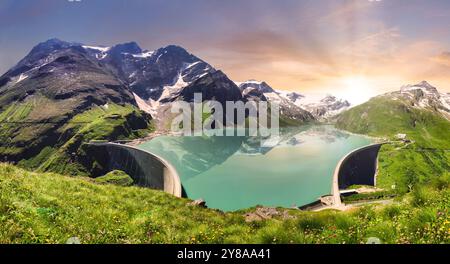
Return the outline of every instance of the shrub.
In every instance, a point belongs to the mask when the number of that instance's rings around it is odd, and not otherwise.
[[[383,211],[382,212],[385,218],[387,219],[391,219],[401,214],[402,210],[402,208],[400,206],[396,205],[392,205],[385,207]]]
[[[396,237],[396,230],[391,223],[392,222],[384,221],[386,222],[377,223],[376,225],[372,226],[367,229],[366,234],[367,238],[371,237],[375,237],[380,239],[382,244],[383,243],[395,243]]]
[[[337,213],[335,220],[336,227],[343,230],[347,230],[351,228],[352,226],[356,226],[356,222],[355,221],[350,215],[338,214]]]
[[[118,170],[114,170],[101,177],[97,177],[95,180],[96,183],[105,184],[112,184],[122,186],[130,186],[133,184],[133,180],[129,175],[122,171]]]
[[[449,188],[450,186],[450,173],[448,172],[443,175],[435,178],[433,178],[432,183],[431,181],[433,187],[439,190],[444,190]]]
[[[330,221],[331,216],[325,213],[319,213],[321,214],[304,215],[299,218],[297,222],[297,224],[301,230],[320,230],[324,228]]]

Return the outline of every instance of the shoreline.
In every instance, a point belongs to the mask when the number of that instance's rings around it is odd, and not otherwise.
[[[300,209],[304,208],[307,210],[318,211],[326,209],[333,209],[344,210],[345,205],[342,201],[340,197],[339,178],[339,174],[346,161],[356,154],[364,150],[390,143],[387,139],[378,137],[355,133],[337,128],[334,124],[319,124],[317,125],[331,126],[337,130],[347,134],[365,137],[374,140],[375,143],[355,149],[346,154],[337,164],[333,173],[332,182],[332,186],[330,194],[321,196],[314,202],[297,207]],[[146,152],[156,157],[168,167],[172,167],[173,171],[177,171],[171,164],[160,157],[152,153],[137,147],[139,145],[160,136],[180,136],[178,134],[163,130],[157,130],[142,138],[134,139],[123,144],[117,143],[112,144],[123,145],[142,151]],[[375,171],[373,177],[374,187],[376,184],[376,179],[378,168],[378,154],[377,152]],[[179,184],[181,187],[181,181],[178,175]]]

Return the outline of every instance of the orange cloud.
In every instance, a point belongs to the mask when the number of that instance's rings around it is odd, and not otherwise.
[[[450,52],[442,52],[441,54],[437,56],[432,58],[432,60],[439,64],[450,67]]]

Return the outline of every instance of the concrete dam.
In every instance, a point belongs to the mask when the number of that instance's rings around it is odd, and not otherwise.
[[[338,176],[338,183],[339,189],[345,189],[352,185],[361,185],[376,186],[376,175],[378,163],[378,153],[382,145],[383,144],[374,144],[354,151],[345,157],[339,169]]]
[[[153,189],[161,190],[179,197],[185,197],[187,196],[182,185],[179,174],[174,166],[159,155],[147,150],[117,143],[98,142],[89,144],[91,148],[95,148],[94,157],[101,167],[108,171],[115,170],[122,170],[132,177],[136,185]],[[332,180],[332,186],[331,195],[325,195],[329,201],[322,201],[322,198],[314,203],[301,206],[306,208],[321,202],[328,205],[339,206],[342,204],[341,199],[341,190],[346,189],[352,185],[364,185],[375,186],[378,161],[378,153],[381,147],[385,143],[380,143],[362,147],[349,153],[341,159],[335,168]]]
[[[90,147],[95,149],[96,156],[95,159],[100,165],[109,171],[114,170],[121,170],[127,173],[133,180],[136,185],[153,189],[161,190],[181,198],[183,191],[179,175],[173,166],[162,158],[149,152],[126,145],[114,143],[89,143]]]
[[[372,145],[366,146],[353,151],[340,160],[336,168],[334,174],[331,195],[332,193],[332,204],[335,206],[339,206],[342,204],[340,196],[340,190],[346,189],[350,186],[355,185],[361,185],[376,186],[376,176],[378,168],[378,154],[382,145],[387,143],[378,143]]]

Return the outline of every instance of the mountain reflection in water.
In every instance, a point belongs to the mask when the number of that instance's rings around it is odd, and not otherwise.
[[[310,125],[298,127],[281,129],[279,135],[270,137],[254,136],[163,136],[155,138],[138,146],[162,157],[171,163],[177,170],[187,194],[191,199],[204,198],[207,202],[208,206],[225,210],[234,210],[259,204],[285,206],[300,205],[313,201],[321,195],[330,193],[332,173],[337,163],[344,155],[354,149],[370,144],[370,139],[360,136],[353,135],[340,131],[329,125]]]

